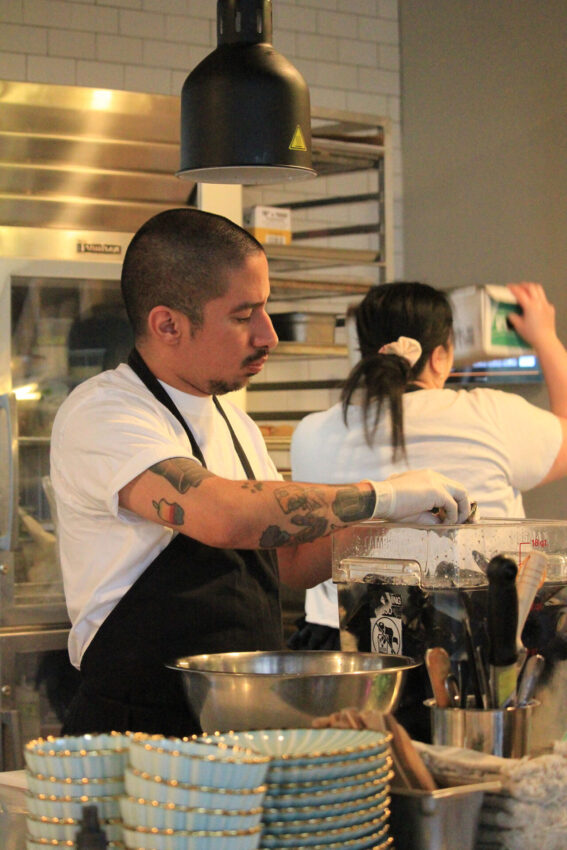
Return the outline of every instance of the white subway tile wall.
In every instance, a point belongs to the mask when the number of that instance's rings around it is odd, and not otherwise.
[[[216,2],[209,0],[107,0],[102,4],[96,0],[3,0],[0,4],[0,79],[111,88],[171,95],[178,94],[189,71],[216,46]],[[341,109],[390,117],[393,123],[394,149],[395,247],[394,265],[396,277],[403,277],[402,190],[400,138],[399,28],[397,0],[312,0],[273,0],[273,45],[297,66],[309,85],[312,104],[320,108]],[[369,191],[356,174],[348,177],[350,192]],[[358,237],[346,237],[346,247],[363,248]],[[312,191],[307,180],[304,193]]]

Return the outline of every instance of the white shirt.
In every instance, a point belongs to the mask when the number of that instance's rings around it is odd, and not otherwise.
[[[470,391],[446,389],[421,390],[404,394],[404,425],[407,459],[393,463],[390,439],[390,419],[388,413],[381,417],[372,448],[365,441],[361,409],[355,405],[349,406],[348,429],[344,424],[341,405],[337,404],[326,411],[309,415],[300,422],[293,435],[291,449],[292,477],[297,480],[339,483],[367,478],[381,480],[398,471],[430,467],[461,482],[467,489],[471,500],[478,502],[481,517],[525,517],[521,493],[540,483],[549,471],[562,445],[562,431],[558,418],[512,393],[482,388]],[[306,593],[306,621],[338,627],[337,588],[329,581]]]
[[[188,438],[178,420],[158,402],[129,367],[123,363],[117,369],[104,372],[80,384],[59,408],[54,422],[51,444],[51,477],[57,502],[58,536],[66,601],[72,626],[69,639],[69,652],[72,663],[78,667],[83,653],[101,623],[145,569],[170,542],[176,532],[119,508],[118,492],[139,474],[160,461],[174,457],[194,458]],[[162,384],[190,425],[211,472],[233,480],[246,478],[223,418],[216,409],[211,398],[191,395]],[[261,432],[247,415],[226,398],[221,403],[258,480],[281,479],[267,453]]]

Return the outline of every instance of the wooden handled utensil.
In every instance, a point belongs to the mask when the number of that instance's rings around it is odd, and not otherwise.
[[[435,701],[439,708],[446,708],[450,706],[451,702],[446,687],[446,680],[452,674],[449,655],[445,649],[441,647],[434,647],[428,649],[425,654],[425,662]]]
[[[392,734],[391,749],[397,781],[400,786],[412,789],[431,791],[436,790],[437,785],[432,775],[419,754],[405,728],[390,714],[385,714],[384,719],[386,729]]]

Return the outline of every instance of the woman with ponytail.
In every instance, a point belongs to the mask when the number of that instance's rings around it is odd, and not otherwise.
[[[399,282],[372,287],[354,312],[360,357],[344,383],[340,402],[327,410],[306,416],[298,425],[292,438],[291,461],[293,479],[334,483],[364,477],[381,480],[406,470],[428,467],[463,482],[482,517],[525,517],[521,492],[567,475],[567,352],[555,333],[555,311],[539,284],[524,283],[509,285],[523,312],[510,314],[509,320],[519,334],[533,347],[539,358],[550,399],[551,412],[536,407],[514,393],[485,388],[452,390],[444,387],[453,365],[453,327],[451,305],[443,292],[420,282]],[[339,648],[337,592],[331,580],[307,591],[305,620],[290,641],[293,648]]]

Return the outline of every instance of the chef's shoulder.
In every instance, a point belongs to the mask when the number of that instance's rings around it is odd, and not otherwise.
[[[52,444],[65,439],[72,433],[75,439],[96,439],[97,434],[106,438],[110,430],[130,427],[135,422],[142,426],[154,427],[156,422],[160,421],[164,424],[164,409],[151,394],[131,369],[125,364],[120,364],[116,369],[104,371],[87,379],[76,386],[59,407],[54,422],[52,436]],[[172,427],[168,416],[165,423]]]
[[[453,393],[457,403],[467,407],[470,412],[482,417],[489,417],[497,421],[507,421],[520,419],[523,426],[529,425],[533,422],[551,421],[557,418],[551,412],[533,404],[522,396],[512,391],[489,388],[476,388],[471,390],[461,389]]]

